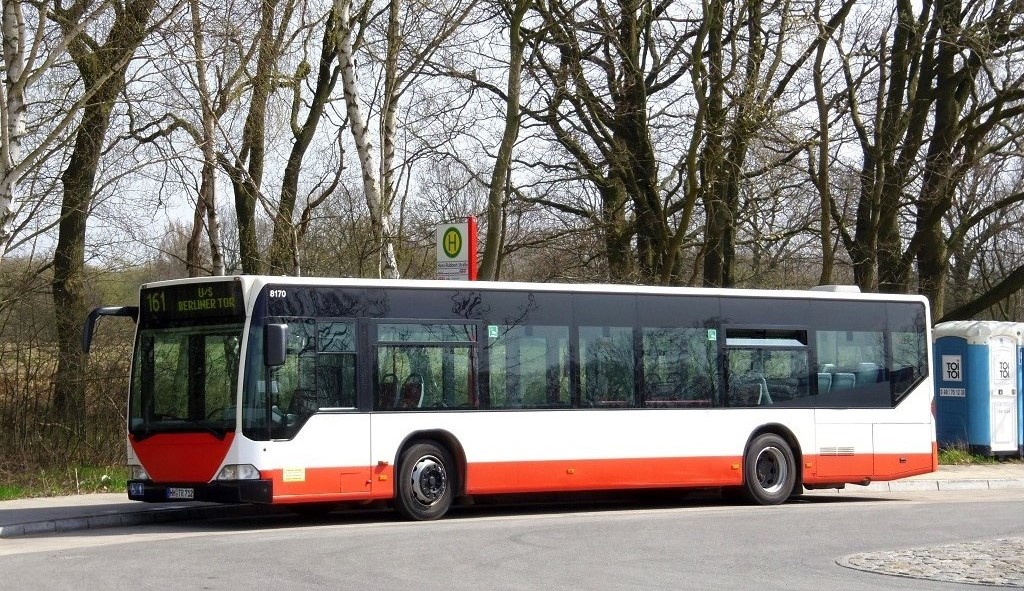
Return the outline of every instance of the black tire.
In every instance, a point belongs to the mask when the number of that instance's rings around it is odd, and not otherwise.
[[[454,463],[450,453],[444,448],[432,442],[419,442],[413,444],[403,452],[399,461],[396,476],[395,510],[406,519],[421,521],[438,519],[445,515],[451,506],[455,495],[456,475]]]
[[[744,459],[744,492],[750,502],[762,505],[775,505],[783,503],[788,500],[794,491],[797,471],[793,452],[785,440],[774,433],[767,433],[757,436],[751,443]]]

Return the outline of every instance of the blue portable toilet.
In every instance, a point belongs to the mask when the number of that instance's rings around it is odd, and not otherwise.
[[[1024,450],[1024,407],[1020,392],[1024,377],[1021,356],[1024,345],[1024,323],[989,321],[955,321],[937,324],[933,331],[935,362],[935,398],[937,441],[940,447],[965,446],[973,453],[992,456],[1020,455]]]

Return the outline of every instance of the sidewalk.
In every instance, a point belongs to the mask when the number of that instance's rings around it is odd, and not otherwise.
[[[873,483],[865,487],[853,485],[852,490],[900,492],[925,491],[1024,489],[1024,463],[1014,462],[983,465],[966,465],[940,466],[937,472],[894,481]],[[847,492],[851,492],[851,485],[847,485]]]
[[[152,504],[128,501],[126,493],[110,493],[0,501],[0,538],[78,531],[83,530],[212,518],[251,515],[270,510],[266,507],[247,505],[225,505],[191,502]],[[937,472],[889,482],[876,482],[867,486],[849,485],[843,491],[813,491],[818,494],[831,492],[841,494],[969,490],[1024,489],[1024,463],[1002,463],[989,465],[955,466],[941,466]]]

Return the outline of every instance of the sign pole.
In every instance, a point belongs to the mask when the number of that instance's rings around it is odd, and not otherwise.
[[[476,218],[473,216],[466,217],[468,229],[468,243],[467,247],[468,265],[468,279],[475,282],[478,278],[477,273],[477,250],[478,230]]]

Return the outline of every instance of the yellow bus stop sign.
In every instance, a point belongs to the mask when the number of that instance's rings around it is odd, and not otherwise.
[[[464,242],[462,234],[458,228],[453,226],[446,229],[443,234],[441,242],[441,246],[444,253],[447,257],[453,259],[460,256]]]
[[[468,217],[465,222],[438,224],[435,228],[436,245],[437,279],[447,279],[472,280],[476,279],[476,231],[476,220],[472,217]]]

